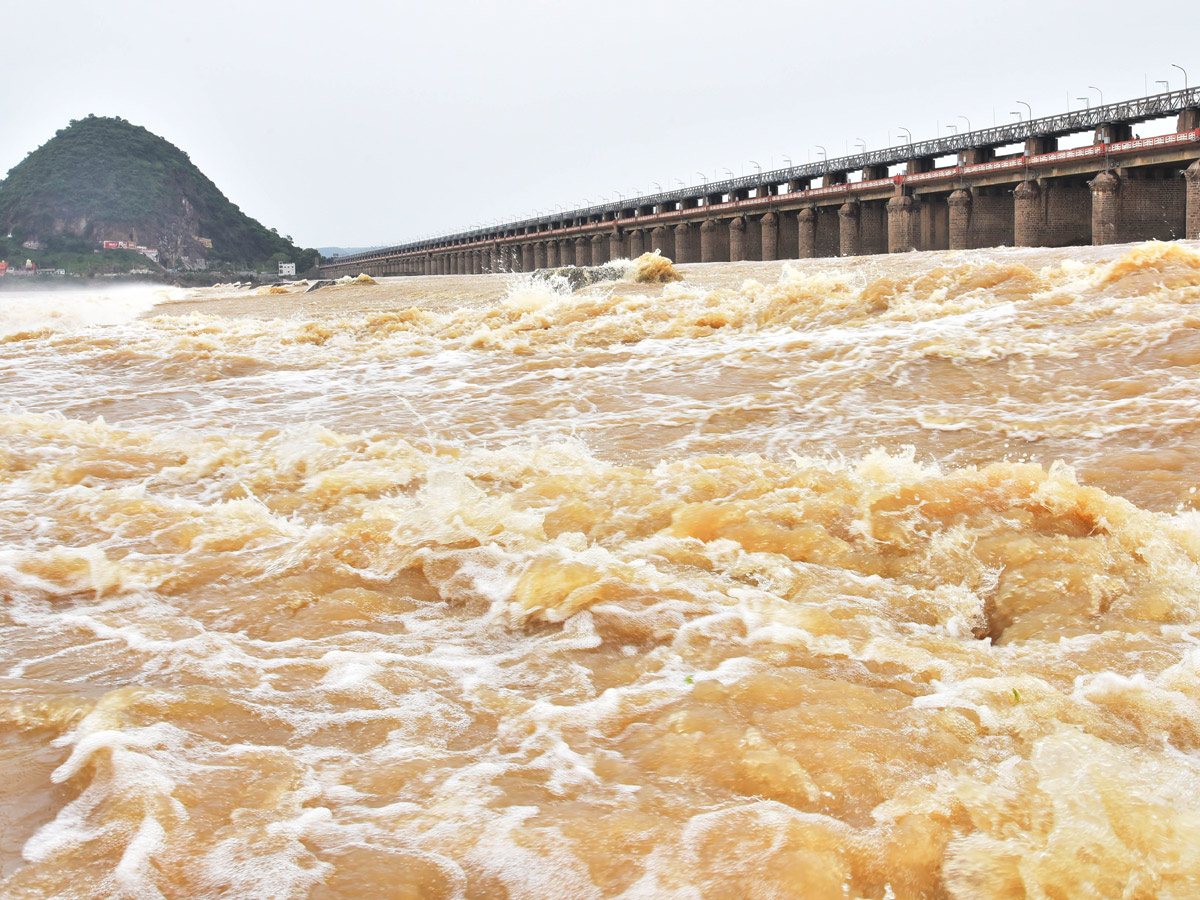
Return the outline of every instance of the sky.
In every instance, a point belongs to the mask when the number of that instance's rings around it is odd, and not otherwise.
[[[948,125],[984,127],[1030,105],[1036,118],[1099,101],[1098,87],[1108,102],[1184,85],[1180,66],[1200,85],[1200,6],[1190,0],[1092,3],[1006,2],[811,3],[689,0],[570,2],[442,0],[418,3],[371,0],[191,3],[30,0],[6,4],[0,23],[0,77],[6,82],[0,132],[0,174],[75,118],[93,114],[125,117],[178,145],[244,211],[307,247],[384,245],[654,190],[778,166],[851,152],[860,138],[871,149],[899,143],[902,126],[918,140],[950,134]]]

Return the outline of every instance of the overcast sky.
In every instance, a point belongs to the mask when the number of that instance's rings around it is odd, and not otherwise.
[[[241,209],[306,246],[382,244],[609,197],[726,174],[817,158],[817,144],[840,156],[861,138],[872,148],[898,141],[900,125],[920,141],[968,117],[976,128],[1011,119],[1019,98],[1031,104],[1035,117],[1062,111],[1096,85],[1109,102],[1163,89],[1157,79],[1182,87],[1181,64],[1200,85],[1200,7],[1193,0],[1077,3],[1025,2],[802,3],[630,2],[378,2],[175,2],[43,0],[7,4],[0,25],[0,73],[6,82],[0,132],[0,172],[5,172],[74,117],[119,114],[178,145]]]

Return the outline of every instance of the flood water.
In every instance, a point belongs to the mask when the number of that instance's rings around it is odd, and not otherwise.
[[[676,267],[643,259],[618,281],[578,290],[520,275],[392,279],[320,290],[0,294],[0,898],[312,898],[316,900],[571,900],[1197,898],[1200,884],[1200,244],[1185,242],[1058,250],[1002,250]]]

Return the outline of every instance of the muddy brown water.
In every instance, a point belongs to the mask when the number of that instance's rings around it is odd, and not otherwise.
[[[16,898],[784,898],[1188,898],[1200,896],[1200,434],[1200,247],[1183,243],[1055,250],[997,250],[795,262],[677,266],[682,282],[601,284],[573,294],[520,275],[408,278],[301,293],[247,293],[240,288],[106,296],[0,297],[0,896]]]

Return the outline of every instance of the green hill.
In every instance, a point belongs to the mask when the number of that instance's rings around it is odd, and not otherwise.
[[[0,229],[17,241],[37,239],[52,250],[89,251],[104,241],[128,241],[159,250],[159,261],[166,267],[196,268],[203,259],[209,268],[264,265],[274,257],[295,261],[299,272],[314,264],[316,251],[298,249],[288,240],[241,212],[178,148],[143,128],[119,118],[89,116],[73,122],[15,166],[0,184]]]

